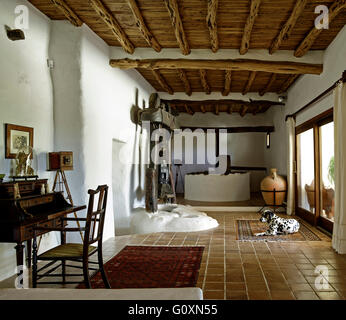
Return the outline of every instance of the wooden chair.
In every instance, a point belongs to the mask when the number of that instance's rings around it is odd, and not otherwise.
[[[88,190],[89,197],[89,201],[86,218],[62,218],[62,223],[61,227],[51,228],[40,227],[34,228],[33,251],[33,261],[32,276],[33,288],[37,288],[37,284],[66,284],[81,283],[74,281],[66,281],[66,276],[84,276],[84,281],[86,288],[91,288],[89,270],[96,270],[101,272],[102,278],[106,288],[110,287],[103,265],[102,244],[104,220],[106,211],[108,189],[108,185],[98,186],[97,190]],[[37,245],[36,230],[57,231],[61,231],[61,245],[51,249],[39,255],[37,253]],[[79,232],[84,230],[83,244],[73,243],[66,243],[66,232]],[[85,221],[85,227],[81,228],[66,228],[67,221],[78,221]],[[44,277],[58,277],[62,276],[62,282],[38,282],[38,280]],[[83,269],[83,274],[66,274],[66,266]],[[82,262],[83,266],[73,265],[67,265],[65,261],[73,261]],[[98,262],[89,261],[89,257],[97,252],[98,254]],[[37,265],[39,260],[50,261],[38,270]],[[61,264],[56,265],[49,270],[42,274],[38,273],[45,269],[61,261]],[[96,211],[94,211],[94,199],[98,194],[98,202]],[[62,268],[62,274],[51,273],[61,266]],[[88,264],[98,264],[100,268],[90,268]],[[97,247],[92,245],[97,242]]]

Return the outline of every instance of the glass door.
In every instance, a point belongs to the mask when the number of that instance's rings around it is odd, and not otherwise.
[[[334,173],[334,126],[332,109],[328,111],[296,128],[296,162],[297,166],[296,175],[296,210],[297,214],[315,226],[319,226],[332,233],[334,214],[334,201],[335,187],[334,182],[335,178]]]

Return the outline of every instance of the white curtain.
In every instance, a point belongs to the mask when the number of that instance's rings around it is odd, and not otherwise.
[[[295,212],[295,119],[292,117],[288,117],[286,122],[287,130],[288,135],[287,136],[288,141],[287,142],[287,149],[288,147],[287,154],[287,214],[292,216]]]
[[[340,83],[335,90],[334,95],[334,126],[335,130],[334,134],[335,144],[335,209],[334,224],[332,246],[338,253],[345,254],[346,252],[346,87],[345,83]]]

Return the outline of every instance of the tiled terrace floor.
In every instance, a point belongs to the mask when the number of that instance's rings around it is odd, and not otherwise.
[[[108,260],[122,249],[125,245],[169,245],[173,246],[190,245],[200,245],[205,246],[200,272],[197,285],[203,289],[205,299],[334,299],[346,299],[346,255],[337,255],[331,247],[331,240],[316,229],[312,229],[323,241],[297,242],[244,242],[236,240],[235,219],[258,219],[258,214],[252,213],[215,213],[208,213],[219,221],[220,226],[213,230],[195,233],[160,233],[145,235],[135,235],[118,237],[107,240],[104,244],[104,259]],[[328,288],[320,289],[315,287],[316,274],[315,269],[319,264],[328,267]],[[0,282],[0,287],[13,287],[13,278]]]

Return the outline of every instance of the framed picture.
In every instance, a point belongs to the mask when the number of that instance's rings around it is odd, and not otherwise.
[[[18,150],[29,147],[33,148],[33,138],[34,130],[33,128],[16,125],[10,124],[6,124],[6,149],[5,147],[6,152],[5,159],[15,159]]]

